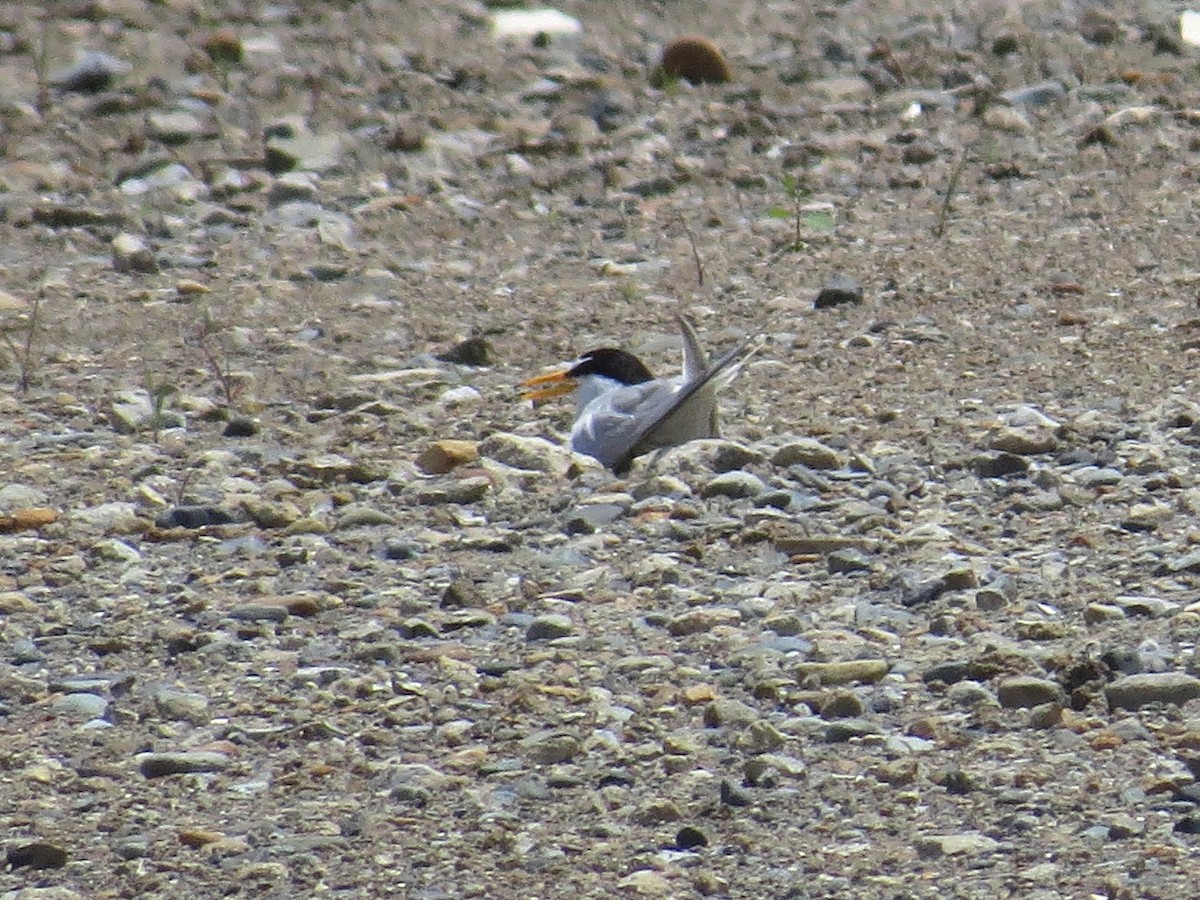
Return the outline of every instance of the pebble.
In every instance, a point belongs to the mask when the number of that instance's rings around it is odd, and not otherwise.
[[[1104,818],[1101,824],[1107,828],[1107,835],[1110,840],[1122,840],[1143,835],[1146,830],[1145,822],[1127,814],[1118,814]]]
[[[971,460],[970,467],[982,478],[1002,478],[1017,475],[1023,475],[1028,471],[1029,465],[1028,461],[1020,455],[1004,452],[998,452],[978,455]]]
[[[749,805],[753,802],[750,793],[726,779],[722,779],[719,788],[719,797],[721,804],[733,807],[744,807]]]
[[[827,569],[830,574],[852,574],[860,572],[869,572],[871,568],[871,562],[867,555],[855,547],[846,547],[829,553],[827,557]]]
[[[1094,489],[1099,487],[1114,486],[1120,484],[1124,477],[1122,472],[1114,468],[1090,466],[1086,466],[1070,472],[1070,479],[1084,487]]]
[[[683,817],[682,812],[675,803],[669,800],[650,800],[633,811],[630,817],[635,824],[646,826],[651,826],[680,821]]]
[[[1200,549],[1170,559],[1155,572],[1159,574],[1176,574],[1184,572],[1200,572]]]
[[[348,233],[352,231],[352,221],[342,213],[329,210],[317,203],[302,201],[291,201],[269,209],[262,215],[261,223],[272,226],[300,230],[319,229],[326,224],[341,229]]]
[[[151,752],[138,754],[135,758],[140,772],[147,778],[154,778],[177,774],[204,773],[220,772],[228,768],[230,761],[229,757],[222,753],[201,751],[189,752]]]
[[[302,511],[293,503],[286,501],[270,501],[254,498],[248,498],[242,502],[242,508],[249,517],[259,528],[270,529],[281,529],[289,526],[302,518]]]
[[[741,701],[727,698],[720,698],[706,706],[703,715],[704,726],[712,728],[748,726],[759,719],[759,714],[757,710]]]
[[[1061,82],[1050,80],[1013,89],[1001,93],[1001,98],[1008,103],[1018,106],[1040,107],[1048,105],[1063,98],[1066,94],[1066,88]]]
[[[490,14],[492,35],[499,40],[518,40],[533,41],[543,34],[548,40],[573,38],[582,32],[583,26],[579,20],[554,8],[542,8],[538,9],[497,9]]]
[[[742,623],[742,613],[735,609],[725,608],[701,608],[692,610],[671,618],[666,625],[667,632],[673,636],[679,637],[697,634],[707,633],[720,626],[735,627]]]
[[[92,548],[97,558],[112,562],[121,563],[127,565],[132,565],[142,560],[142,554],[134,547],[124,541],[113,539],[97,542]]]
[[[98,93],[110,87],[119,76],[129,73],[132,69],[132,64],[106,53],[98,51],[82,51],[77,53],[74,63],[68,68],[51,75],[48,81],[65,92]]]
[[[772,465],[785,468],[794,465],[801,465],[813,470],[827,470],[840,468],[842,464],[839,454],[831,448],[814,439],[799,439],[788,443],[778,448],[771,456]]]
[[[232,415],[221,433],[224,437],[245,438],[252,437],[258,434],[260,429],[258,423],[250,416]]]
[[[614,883],[624,893],[640,896],[659,897],[668,897],[674,895],[674,887],[668,879],[658,872],[648,869],[638,869]]]
[[[557,732],[542,732],[530,736],[522,740],[521,745],[527,759],[534,764],[543,765],[555,765],[568,762],[578,756],[582,749],[579,741],[574,735]]]
[[[792,670],[798,680],[805,681],[811,679],[813,683],[820,685],[837,685],[855,683],[877,683],[890,671],[890,664],[884,659],[863,659],[832,662],[805,662],[797,664]]]
[[[418,502],[426,505],[467,504],[477,503],[486,496],[494,484],[488,476],[474,476],[459,479],[433,486],[423,486],[417,489],[416,498]]]
[[[836,275],[827,280],[818,293],[814,301],[814,309],[824,309],[846,304],[862,304],[864,294],[862,286],[854,279],[846,276]]]
[[[971,707],[980,704],[986,704],[993,705],[999,702],[997,698],[985,685],[973,680],[962,680],[952,684],[947,694],[948,698],[957,705],[965,707]]]
[[[186,427],[186,420],[182,414],[158,404],[157,410],[155,401],[146,390],[115,391],[110,406],[111,420],[114,430],[123,434],[133,434],[155,428],[162,429]]]
[[[9,644],[9,660],[13,665],[18,666],[39,662],[45,659],[45,654],[37,648],[36,644],[29,638],[18,638]],[[5,605],[0,603],[0,610],[5,610]],[[11,612],[16,610],[7,610]]]
[[[1028,456],[1049,453],[1058,448],[1058,438],[1051,431],[1009,427],[998,430],[992,437],[989,445],[991,449],[1021,456]]]
[[[202,199],[207,190],[206,186],[194,176],[188,168],[178,163],[167,163],[145,171],[140,175],[124,179],[118,186],[121,193],[130,197],[142,197],[153,192],[160,192],[176,200],[189,203]],[[184,264],[184,257],[174,257],[172,261],[179,266]]]
[[[436,475],[445,474],[460,466],[467,465],[477,462],[479,458],[479,445],[476,441],[444,439],[433,443],[420,453],[413,463],[425,474]]]
[[[201,694],[160,687],[153,694],[154,705],[158,713],[165,718],[186,721],[199,725],[205,725],[210,721],[209,704],[207,697]]]
[[[184,505],[172,507],[158,516],[155,521],[155,525],[160,528],[177,528],[196,529],[230,524],[236,521],[234,514],[230,511],[220,507],[205,505]]]
[[[280,604],[253,602],[240,604],[230,609],[228,613],[229,618],[240,621],[249,622],[272,622],[279,623],[285,621],[289,615],[287,608]]]
[[[503,432],[495,432],[478,445],[478,452],[482,456],[521,470],[544,472],[561,472],[566,470],[568,454],[565,449],[542,438],[524,436]]]
[[[268,189],[266,196],[268,204],[272,207],[278,207],[291,202],[304,202],[318,204],[320,199],[319,180],[314,173],[305,171],[299,172],[285,172],[276,177]]]
[[[265,165],[268,171],[276,175],[294,170],[318,173],[332,172],[341,165],[344,143],[341,134],[314,134],[290,125],[271,127],[265,146]]]
[[[985,587],[979,590],[975,594],[975,605],[980,611],[987,612],[996,612],[1005,608],[1008,604],[1008,600],[1003,592],[990,588]]]
[[[1062,703],[1066,698],[1061,686],[1056,682],[1032,676],[1015,676],[1000,681],[997,690],[997,697],[1001,706],[1009,709],[1033,707],[1048,703]]]
[[[579,507],[571,513],[567,520],[565,529],[568,534],[591,534],[611,524],[625,514],[628,509],[628,505],[613,503],[596,503],[592,502]]]
[[[150,857],[152,845],[148,838],[140,836],[133,836],[114,840],[111,846],[114,854],[120,859],[128,861]]]
[[[652,83],[658,87],[664,87],[671,79],[683,79],[694,85],[727,83],[732,79],[732,72],[722,53],[712,41],[702,36],[688,36],[675,39],[664,47],[658,66],[651,76]]]
[[[773,547],[779,552],[791,555],[827,555],[841,550],[852,549],[862,552],[864,548],[864,540],[860,537],[836,535],[781,534],[773,538]]]
[[[89,693],[70,693],[56,700],[51,708],[56,715],[75,721],[88,721],[101,718],[105,715],[108,709],[108,701],[103,697]]]
[[[37,870],[56,869],[66,866],[69,859],[68,851],[60,846],[47,842],[36,841],[24,843],[16,842],[8,847],[6,854],[6,865],[14,870],[24,868]],[[25,888],[16,893],[23,897],[31,895],[31,891],[40,892],[61,889],[55,888]],[[49,895],[42,895],[48,899]],[[61,897],[62,893],[55,895]]]
[[[141,521],[136,505],[121,501],[114,501],[95,506],[72,510],[71,519],[80,524],[105,532],[112,533],[131,532],[137,530]]]
[[[1151,618],[1157,618],[1171,615],[1180,608],[1180,605],[1161,598],[1145,596],[1125,595],[1115,597],[1113,603],[1124,615]]]
[[[803,778],[807,773],[807,765],[801,760],[785,754],[766,753],[755,756],[744,763],[743,769],[747,783],[754,786],[767,786],[768,782],[776,780],[777,776],[793,779]]]
[[[819,714],[823,719],[854,718],[860,717],[866,712],[865,707],[860,697],[851,691],[836,691],[829,694],[819,708]]]
[[[153,274],[159,272],[159,263],[149,243],[140,236],[127,232],[122,232],[112,239],[113,259],[113,267],[117,272],[126,273]]]
[[[394,526],[398,523],[396,517],[366,504],[348,504],[339,510],[336,527],[340,530],[354,528],[369,527]]]
[[[576,631],[570,617],[559,614],[549,614],[536,617],[526,630],[526,640],[530,642],[553,640],[571,636]]]
[[[458,343],[446,351],[437,355],[436,359],[455,364],[476,367],[492,366],[496,362],[494,350],[490,342],[480,337],[471,337]]]
[[[14,511],[22,508],[41,507],[45,506],[49,499],[47,492],[33,485],[17,483],[0,484],[0,511]]]
[[[1172,704],[1180,706],[1200,696],[1200,679],[1181,673],[1173,672],[1132,674],[1119,679],[1105,686],[1104,693],[1110,709],[1137,709],[1152,703]]]
[[[67,693],[83,693],[92,694],[109,691],[124,692],[130,687],[134,680],[133,676],[128,674],[96,672],[92,674],[75,676],[55,677],[50,678],[47,684],[51,691],[59,691]]]
[[[1082,613],[1085,624],[1094,625],[1119,620],[1126,618],[1126,610],[1114,605],[1095,602],[1087,604]]]
[[[89,207],[83,207],[73,204],[45,203],[32,207],[31,216],[34,222],[52,228],[67,228],[100,226],[109,227],[119,227],[125,224],[125,216],[120,213],[110,212]]]
[[[883,735],[883,729],[875,723],[859,718],[846,718],[832,721],[826,728],[824,734],[824,740],[829,743],[845,743],[856,739]]]
[[[994,839],[975,832],[967,832],[953,835],[927,835],[917,838],[914,842],[914,849],[921,858],[935,858],[943,856],[965,855],[976,856],[993,853],[1000,849],[1000,843]]]
[[[150,137],[168,146],[179,146],[204,136],[207,129],[206,123],[196,114],[186,110],[176,110],[172,111],[153,111],[147,117],[147,129]]]
[[[411,640],[419,640],[423,638],[435,638],[441,636],[438,628],[426,620],[418,617],[410,617],[396,626],[398,634],[403,638]]]

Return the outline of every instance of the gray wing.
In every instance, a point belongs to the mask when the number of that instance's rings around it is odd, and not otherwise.
[[[588,404],[573,426],[570,443],[573,450],[596,458],[607,467],[613,468],[615,462],[623,458],[644,432],[648,422],[658,421],[672,409],[676,398],[683,386],[682,378],[656,380],[641,384],[616,388],[601,395]]]
[[[626,472],[636,457],[659,447],[675,445],[683,441],[663,438],[693,431],[698,421],[710,422],[715,404],[716,389],[736,374],[738,368],[762,346],[757,335],[747,339],[722,356],[700,379],[686,384],[670,396],[669,401],[657,417],[648,417],[643,421],[641,430],[633,436],[622,453],[614,457],[612,463],[605,462],[616,474]],[[713,435],[693,433],[686,440]]]

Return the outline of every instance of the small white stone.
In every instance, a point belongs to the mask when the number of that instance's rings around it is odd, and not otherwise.
[[[580,21],[558,10],[550,8],[528,10],[499,10],[492,15],[492,25],[493,35],[499,39],[531,39],[539,35],[562,38],[576,36],[582,32],[582,25]]]
[[[1200,46],[1200,13],[1192,10],[1186,10],[1180,14],[1180,31],[1182,40],[1186,43],[1195,46]]]
[[[478,402],[483,398],[479,391],[472,387],[464,385],[446,390],[439,396],[439,402],[444,405],[449,406],[459,405]]]

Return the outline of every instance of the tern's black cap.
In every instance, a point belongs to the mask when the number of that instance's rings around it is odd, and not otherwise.
[[[597,375],[609,378],[626,385],[640,384],[652,380],[653,376],[646,366],[634,355],[626,351],[613,348],[602,348],[586,352],[578,363],[567,373],[569,377],[580,378],[590,375]]]

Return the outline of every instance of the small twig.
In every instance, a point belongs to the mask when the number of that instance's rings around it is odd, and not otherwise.
[[[176,493],[176,505],[183,505],[186,497],[187,489],[197,473],[195,467],[189,467],[185,472],[178,486]]]
[[[49,55],[48,28],[47,18],[43,16],[38,18],[38,44],[34,51],[34,69],[36,84],[36,95],[35,106],[39,115],[45,115],[51,104],[51,93],[48,78]]]
[[[238,387],[235,383],[228,366],[222,366],[217,354],[209,339],[218,332],[219,327],[206,310],[197,335],[196,342],[210,370],[220,385],[229,409],[235,408],[237,403]]]
[[[31,386],[35,364],[33,356],[34,342],[40,327],[40,312],[42,296],[40,289],[34,297],[32,307],[24,333],[24,341],[19,343],[7,332],[0,332],[0,336],[11,354],[18,370],[17,393],[24,395]]]
[[[958,183],[969,157],[969,149],[964,146],[948,181],[936,224],[933,229],[933,236],[940,239],[944,234],[954,194],[956,193]]]
[[[699,252],[695,238],[685,219],[680,215],[679,221],[689,241],[697,274],[698,286],[703,287],[705,278],[704,267],[702,258]]]
[[[148,363],[143,356],[142,362],[143,376],[143,387],[149,398],[151,405],[151,414],[149,422],[153,439],[156,444],[160,439],[162,429],[166,421],[166,411],[170,398],[178,393],[178,388],[164,381],[157,380],[151,371]]]

